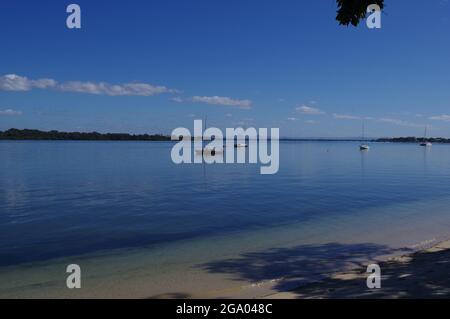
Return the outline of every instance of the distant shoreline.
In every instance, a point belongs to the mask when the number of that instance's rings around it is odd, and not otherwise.
[[[0,131],[0,140],[26,140],[49,141],[172,141],[171,136],[160,134],[140,134],[118,133],[79,132],[62,132],[54,130],[50,131],[44,131],[32,129],[24,129],[22,130],[13,128],[6,131]],[[409,137],[393,137],[391,138],[374,138],[370,139],[350,138],[280,138],[280,141],[294,141],[317,142],[353,142],[390,143],[418,143],[427,142],[445,144],[450,144],[450,138],[431,138]]]
[[[105,133],[92,132],[88,133],[84,132],[60,132],[55,130],[49,131],[44,131],[29,129],[20,130],[18,129],[10,129],[4,132],[0,131],[0,140],[34,140],[79,141],[171,141],[171,137],[166,135],[156,134],[151,135],[147,134],[140,134],[116,133]]]

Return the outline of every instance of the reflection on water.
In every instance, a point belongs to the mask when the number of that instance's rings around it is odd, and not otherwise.
[[[331,220],[338,214],[348,214],[361,208],[376,207],[397,203],[450,196],[446,184],[450,175],[450,167],[442,164],[450,160],[450,147],[437,145],[432,148],[421,148],[415,145],[387,144],[375,144],[371,151],[360,152],[353,143],[334,143],[290,142],[282,143],[280,172],[273,176],[263,176],[258,173],[257,165],[244,164],[200,165],[174,165],[170,160],[171,143],[61,142],[1,142],[0,147],[2,154],[0,200],[0,264],[5,265],[115,248],[135,247],[235,231],[276,226],[325,216]]]
[[[281,142],[280,147],[280,172],[275,175],[259,175],[259,165],[243,164],[207,165],[174,165],[170,158],[171,143],[119,142],[0,142],[0,263],[4,267],[25,263],[50,262],[56,258],[69,258],[73,256],[103,254],[115,251],[130,252],[121,269],[139,269],[144,266],[153,271],[174,267],[185,274],[193,265],[207,264],[224,256],[237,257],[246,252],[301,245],[324,245],[335,242],[367,243],[398,247],[446,235],[450,224],[448,183],[450,175],[450,146],[434,145],[432,149],[410,144],[372,144],[370,152],[360,152],[357,143],[343,142]],[[146,275],[154,281],[164,276],[147,271]]]

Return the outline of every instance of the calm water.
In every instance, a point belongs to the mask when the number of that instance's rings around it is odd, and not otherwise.
[[[115,265],[109,273],[112,277],[129,268],[138,269],[151,264],[156,273],[145,273],[159,287],[157,292],[167,293],[154,278],[163,276],[160,269],[176,269],[179,273],[189,269],[214,275],[234,275],[250,282],[269,279],[268,275],[254,276],[237,268],[238,274],[211,261],[220,261],[221,257],[234,258],[250,252],[297,245],[322,245],[329,243],[375,244],[381,247],[402,247],[450,235],[450,146],[436,145],[429,149],[407,144],[374,144],[369,152],[361,153],[356,142],[282,142],[280,146],[280,169],[277,175],[259,175],[259,165],[174,165],[170,158],[171,143],[123,142],[15,142],[4,141],[0,144],[0,295],[8,296],[19,289],[16,283],[8,282],[18,271],[23,275],[59,261],[84,256],[91,264],[99,256],[109,255]],[[44,274],[43,270],[33,276],[33,284]],[[302,255],[315,254],[315,250],[302,250]],[[31,279],[24,279],[23,286],[31,285]],[[349,251],[358,250],[358,246],[350,246]],[[285,268],[275,270],[282,276]]]

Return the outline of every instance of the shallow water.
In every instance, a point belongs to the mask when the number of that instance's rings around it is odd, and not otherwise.
[[[450,145],[436,145],[429,149],[410,144],[373,144],[370,152],[360,152],[355,142],[280,142],[280,172],[275,175],[259,175],[259,165],[174,165],[170,157],[171,143],[121,142],[19,142],[1,141],[0,149],[0,297],[133,297],[260,296],[285,289],[287,284],[275,281],[288,275],[296,277],[295,284],[318,277],[362,261],[401,252],[403,248],[416,249],[447,237],[450,233]],[[83,288],[74,292],[65,288],[65,266],[71,263],[81,264],[83,276]]]

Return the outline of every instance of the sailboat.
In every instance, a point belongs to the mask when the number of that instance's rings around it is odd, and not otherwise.
[[[420,143],[420,146],[427,147],[428,147],[432,146],[432,143],[428,141],[427,140],[427,131],[428,127],[425,127],[425,131],[423,141],[424,142]]]
[[[364,144],[361,144],[359,148],[360,148],[361,151],[366,151],[370,149],[370,148],[367,144],[363,143]],[[365,126],[363,122],[362,131],[362,141],[365,141]]]
[[[217,154],[222,154],[224,153],[223,149],[219,148],[202,147],[201,149],[196,149],[195,151],[197,155],[208,156],[214,156]],[[201,137],[202,141],[212,140],[210,138],[206,138],[203,136]],[[207,118],[206,116],[204,121],[205,125],[205,129],[207,126]]]

